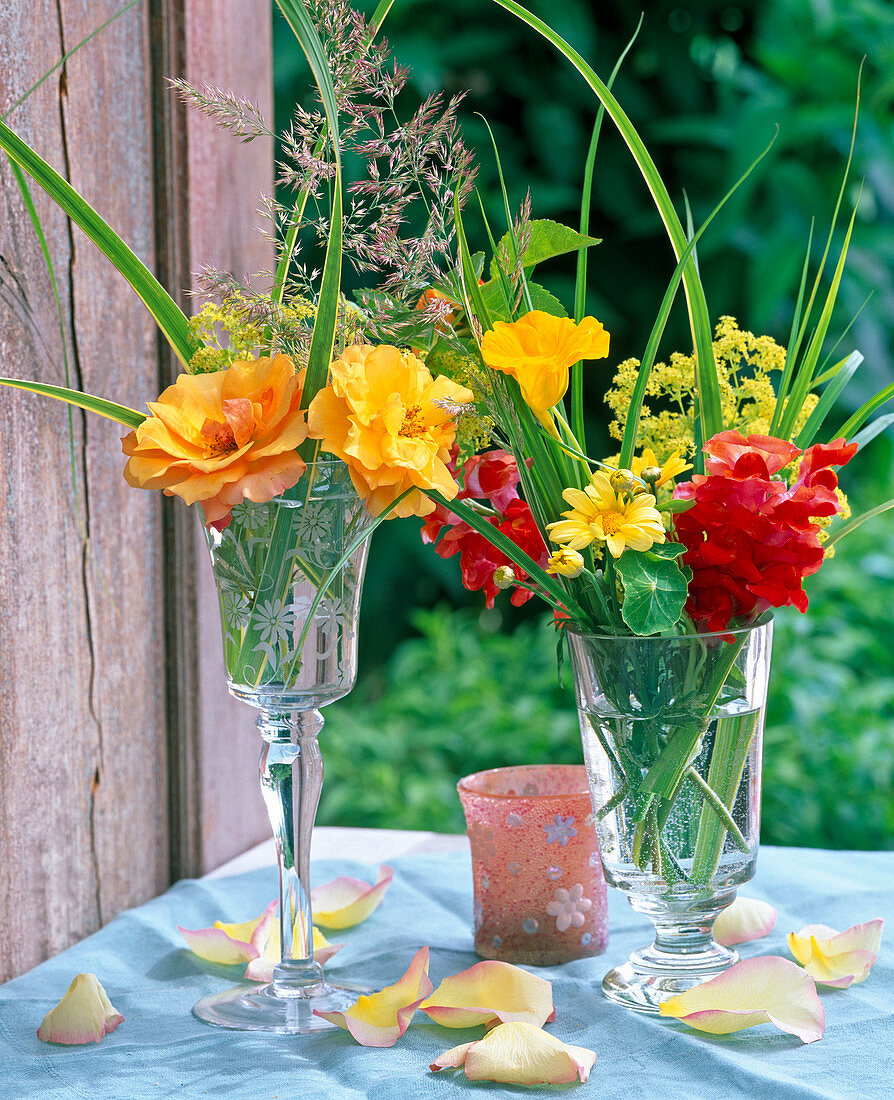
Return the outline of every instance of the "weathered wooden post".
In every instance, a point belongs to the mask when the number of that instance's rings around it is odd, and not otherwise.
[[[126,487],[117,426],[30,394],[4,390],[0,399],[0,979],[16,974],[95,930],[119,911],[161,892],[173,878],[206,870],[267,835],[266,821],[257,791],[243,782],[257,749],[249,715],[225,695],[216,611],[196,517],[180,504]],[[207,261],[240,275],[270,266],[269,247],[257,231],[259,195],[271,189],[272,150],[259,141],[246,146],[178,105],[164,83],[170,74],[232,87],[270,111],[270,5],[234,0],[149,0],[129,10],[66,62],[6,120],[100,211],[176,296],[186,300],[191,272]],[[39,242],[8,162],[0,165],[0,374],[73,385],[140,408],[171,380],[173,369],[139,300],[80,231],[72,227],[36,186],[31,188],[58,284],[58,312]],[[5,112],[34,81],[120,7],[118,0],[11,0],[0,7],[0,112]]]

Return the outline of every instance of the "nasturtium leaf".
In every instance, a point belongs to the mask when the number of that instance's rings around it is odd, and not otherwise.
[[[545,261],[554,257],[599,244],[602,240],[581,233],[557,222],[547,219],[540,219],[530,222],[530,236],[522,257],[523,266],[528,270]],[[513,247],[510,235],[506,233],[497,246],[497,254],[504,262],[513,256]],[[496,278],[498,274],[495,260],[491,261],[491,277]]]
[[[687,589],[690,571],[676,560],[686,549],[679,544],[668,543],[654,546],[648,551],[626,550],[615,563],[617,573],[624,586],[624,601],[622,607],[622,618],[634,633],[641,636],[647,636],[671,628],[679,619],[687,597]]]

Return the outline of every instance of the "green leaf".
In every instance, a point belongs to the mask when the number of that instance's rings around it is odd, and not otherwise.
[[[187,318],[155,277],[135,254],[85,200],[52,168],[8,127],[0,120],[0,147],[49,194],[50,198],[76,223],[120,272],[145,304],[181,362],[186,366],[195,349],[189,335]]]
[[[567,312],[562,302],[539,284],[529,282],[528,287],[531,303],[531,308],[558,317],[567,317]],[[497,280],[493,280],[481,287],[482,297],[492,320],[509,321],[513,320],[508,311],[502,291],[501,285]]]
[[[115,421],[134,430],[147,419],[146,415],[129,407],[78,391],[59,386],[9,378],[0,378],[0,384],[34,393],[51,397],[82,408]]]
[[[594,246],[600,244],[602,240],[579,232],[560,223],[547,219],[537,219],[530,222],[531,236],[522,258],[522,266],[529,270],[548,259]],[[497,256],[511,258],[514,254],[512,235],[507,232],[501,239],[498,246]],[[491,277],[496,279],[498,271],[496,256],[490,266]]]
[[[686,599],[690,571],[681,567],[676,559],[685,552],[685,547],[674,543],[653,546],[649,551],[626,550],[615,563],[616,571],[624,586],[624,599],[621,617],[635,634],[645,636],[668,630],[679,621]]]
[[[666,512],[675,514],[685,512],[695,505],[695,499],[685,500],[672,499],[656,505],[656,509],[660,512]]]

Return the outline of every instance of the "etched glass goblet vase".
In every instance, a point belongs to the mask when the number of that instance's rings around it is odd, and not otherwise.
[[[257,725],[261,736],[260,785],[275,837],[280,879],[280,938],[282,958],[269,985],[244,985],[200,1000],[192,1010],[201,1020],[223,1027],[289,1033],[324,1030],[332,1027],[312,1010],[339,1011],[354,1003],[364,988],[329,983],[313,957],[309,870],[311,833],[321,791],[323,771],[318,736],[323,724],[320,708],[346,695],[355,683],[357,656],[357,624],[362,583],[372,519],[354,491],[346,465],[337,460],[312,462],[295,488],[266,504],[242,503],[234,507],[230,524],[221,531],[205,529],[221,611],[225,664],[230,694],[258,709]]]
[[[568,630],[578,708],[598,841],[607,883],[624,891],[631,908],[648,916],[656,928],[655,941],[604,976],[603,991],[609,999],[641,1011],[658,1012],[659,1003],[720,973],[738,960],[738,953],[716,943],[712,933],[714,920],[735,898],[737,887],[754,876],[759,838],[761,746],[772,638],[772,621],[721,633],[663,637],[600,636]]]

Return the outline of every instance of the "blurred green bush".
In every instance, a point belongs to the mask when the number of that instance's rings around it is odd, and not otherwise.
[[[364,679],[350,696],[326,710],[323,746],[326,774],[319,817],[321,823],[463,832],[464,825],[455,787],[459,777],[484,768],[535,762],[581,762],[581,749],[568,673],[561,688],[556,673],[556,640],[549,615],[505,631],[499,613],[442,607],[414,612],[412,619],[420,635],[400,644],[382,669]],[[894,849],[894,664],[890,615],[894,604],[894,512],[888,512],[846,537],[820,571],[806,582],[811,608],[805,617],[789,608],[777,612],[765,746],[762,840],[767,843],[847,849]]]

